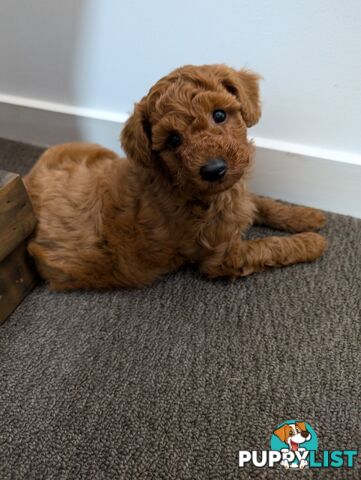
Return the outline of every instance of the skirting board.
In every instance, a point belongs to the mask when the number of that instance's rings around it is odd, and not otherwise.
[[[312,206],[339,213],[361,218],[361,156],[345,153],[319,149],[261,138],[255,138],[256,150],[256,159],[251,181],[251,187],[254,192],[295,203]],[[100,143],[120,153],[119,133],[127,115],[99,111],[23,98],[0,95],[0,137],[45,146],[71,141],[79,140]]]
[[[256,193],[288,201],[293,203],[311,206],[334,212],[361,218],[361,164],[332,160],[304,154],[301,149],[299,153],[267,147],[259,138],[259,145],[256,149],[256,159],[251,182],[252,190]],[[254,142],[257,146],[257,138]]]

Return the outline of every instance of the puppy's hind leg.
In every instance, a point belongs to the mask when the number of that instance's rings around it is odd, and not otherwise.
[[[262,197],[254,195],[253,200],[256,206],[256,211],[254,219],[255,224],[263,225],[282,230],[293,232],[303,232],[320,229],[326,224],[326,217],[324,213],[319,210],[313,208],[300,206],[291,206],[266,197]]]

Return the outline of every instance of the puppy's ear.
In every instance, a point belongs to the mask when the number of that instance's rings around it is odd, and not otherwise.
[[[121,133],[121,145],[129,158],[145,166],[149,166],[151,161],[151,126],[146,114],[146,110],[144,102],[141,102],[135,105],[134,112],[125,124]]]
[[[288,425],[284,425],[280,427],[273,432],[282,442],[286,442],[286,438],[288,437],[287,432],[289,428]]]
[[[259,80],[263,77],[251,71],[243,69],[239,71],[228,69],[228,72],[224,71],[223,74],[222,84],[227,91],[237,97],[241,105],[241,110],[242,116],[247,126],[250,127],[256,124],[261,116],[261,112],[259,88]]]
[[[239,77],[242,87],[244,95],[245,95],[242,110],[247,126],[250,127],[257,123],[261,115],[260,95],[259,88],[259,81],[261,78],[259,75],[251,71],[246,70],[242,69],[237,73]]]
[[[307,431],[307,426],[306,428],[305,422],[296,422],[296,426],[298,426],[299,427],[301,431]]]

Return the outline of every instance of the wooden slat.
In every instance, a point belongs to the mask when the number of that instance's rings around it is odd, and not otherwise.
[[[36,221],[30,201],[21,178],[19,175],[0,170],[0,262],[15,249],[34,229]]]
[[[35,285],[37,278],[36,272],[31,260],[28,255],[26,249],[27,241],[25,240],[9,255],[0,263],[0,323],[6,319]]]

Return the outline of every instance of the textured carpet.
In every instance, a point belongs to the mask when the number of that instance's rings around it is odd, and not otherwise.
[[[358,449],[361,444],[361,220],[330,214],[325,234],[329,241],[329,250],[319,262],[266,272],[231,283],[223,280],[208,283],[190,268],[165,277],[152,286],[138,291],[124,290],[102,293],[76,292],[69,294],[49,293],[43,285],[35,289],[0,328],[0,479],[125,479],[188,480],[275,478],[287,478],[282,468],[238,468],[238,450],[268,450],[272,430],[282,421],[295,418],[309,422],[319,435],[319,449]],[[25,173],[42,149],[5,140],[0,142],[0,168]],[[360,464],[354,469],[311,469],[289,475],[299,478],[361,478]],[[267,235],[269,230],[252,229],[251,236]]]

